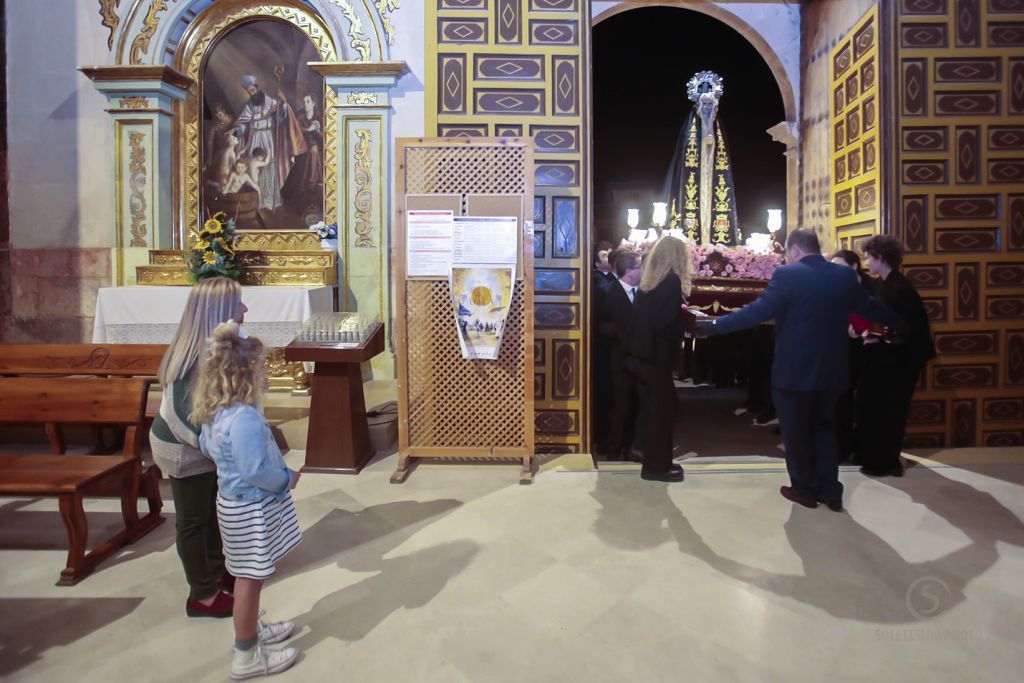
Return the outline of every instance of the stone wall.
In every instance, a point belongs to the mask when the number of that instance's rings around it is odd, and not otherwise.
[[[114,241],[111,160],[112,134],[103,98],[77,69],[82,64],[101,63],[109,59],[95,4],[68,0],[50,0],[46,2],[6,2],[4,27],[7,61],[7,112],[9,231],[7,245],[0,244],[0,342],[74,342],[90,340],[98,287],[111,285],[111,252]]]
[[[10,313],[0,320],[0,342],[77,342],[91,340],[98,288],[111,285],[111,274],[110,250],[105,248],[15,249],[8,251],[10,280]]]

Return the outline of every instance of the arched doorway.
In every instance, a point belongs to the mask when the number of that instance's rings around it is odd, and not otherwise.
[[[630,6],[634,9],[599,16],[593,29],[592,94],[595,241],[605,239],[615,243],[625,235],[626,203],[640,208],[641,224],[650,220],[651,202],[656,200],[670,163],[676,139],[693,104],[686,97],[686,82],[695,72],[708,69],[724,77],[725,90],[719,115],[733,159],[738,217],[744,235],[764,231],[766,208],[786,208],[787,164],[783,148],[765,131],[789,117],[788,106],[775,74],[758,48],[745,36],[716,17],[676,6]],[[642,44],[624,37],[644,35]]]
[[[592,34],[593,210],[591,245],[606,241],[616,244],[627,235],[626,208],[639,208],[641,228],[651,225],[651,201],[658,201],[679,134],[692,107],[686,92],[686,83],[697,71],[710,70],[724,77],[725,89],[718,115],[729,145],[741,237],[766,232],[766,209],[783,209],[789,218],[795,218],[795,207],[788,206],[787,185],[797,183],[795,157],[777,139],[767,131],[783,121],[796,120],[794,92],[778,57],[759,34],[732,15],[706,4],[687,6],[655,4],[640,6],[632,4],[614,7],[595,18]],[[685,395],[687,399],[697,399],[707,416],[696,421],[690,407],[687,425],[706,430],[719,414],[736,422],[725,428],[734,434],[747,427],[752,415],[738,419],[733,410],[746,403],[753,406],[759,402],[744,391],[761,364],[739,365],[767,341],[752,335],[750,339],[715,342],[714,372],[705,368],[699,378],[692,364],[681,369],[681,378],[689,384],[713,385]],[[773,451],[777,438],[767,429],[744,434],[732,452],[751,453]],[[593,420],[595,441],[604,421],[601,414],[601,369],[596,362],[591,371],[594,383]],[[692,438],[678,439],[690,451]],[[592,360],[602,356],[592,349]]]

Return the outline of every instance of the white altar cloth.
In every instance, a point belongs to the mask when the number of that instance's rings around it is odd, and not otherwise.
[[[128,286],[99,289],[92,343],[144,343],[165,344],[170,343],[180,321],[190,290],[187,286]],[[260,338],[266,347],[284,347],[294,339],[300,325],[314,314],[331,312],[333,308],[333,287],[253,287],[243,287],[242,301],[247,307],[244,326],[249,335]]]

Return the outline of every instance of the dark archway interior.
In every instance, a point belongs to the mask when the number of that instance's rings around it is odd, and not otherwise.
[[[783,146],[773,141],[765,130],[785,119],[783,102],[776,80],[761,55],[741,34],[722,22],[699,12],[667,7],[650,7],[624,12],[604,20],[593,28],[593,74],[594,243],[602,238],[617,243],[628,231],[625,220],[627,207],[640,207],[641,224],[650,222],[651,204],[662,187],[679,132],[692,106],[686,95],[686,82],[699,70],[713,70],[723,77],[725,89],[719,112],[732,159],[739,223],[744,233],[765,232],[766,208],[786,208],[786,166]]]

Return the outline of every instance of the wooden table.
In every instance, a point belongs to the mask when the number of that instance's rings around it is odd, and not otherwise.
[[[383,324],[377,323],[361,345],[344,347],[339,344],[294,341],[285,348],[285,359],[289,361],[310,361],[315,363],[307,438],[304,472],[357,474],[374,454],[370,441],[363,390],[360,363],[367,361],[384,350]]]

